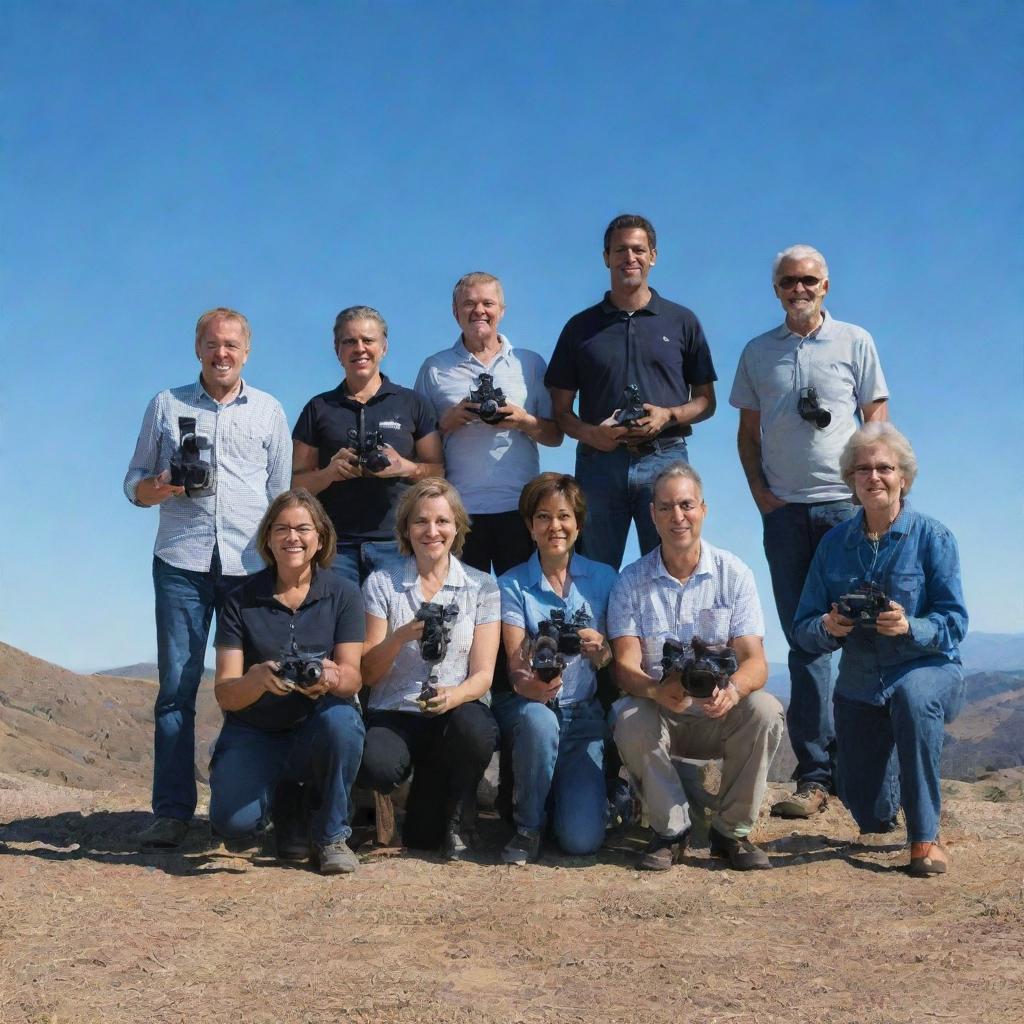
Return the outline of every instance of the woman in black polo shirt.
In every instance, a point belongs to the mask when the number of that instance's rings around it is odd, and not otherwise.
[[[215,696],[226,717],[211,762],[210,820],[217,834],[232,839],[253,837],[266,826],[278,782],[309,782],[319,800],[310,828],[311,845],[323,874],[354,872],[359,862],[345,842],[350,835],[350,792],[362,755],[364,729],[355,697],[360,687],[359,665],[364,629],[362,603],[356,586],[326,569],[335,555],[335,531],[321,505],[308,491],[297,489],[280,494],[268,508],[258,531],[257,546],[268,568],[250,577],[231,594],[218,621]]]

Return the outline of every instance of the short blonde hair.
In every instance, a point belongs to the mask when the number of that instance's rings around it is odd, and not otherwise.
[[[313,561],[319,568],[326,568],[333,562],[336,553],[337,541],[335,528],[319,500],[304,488],[295,488],[281,493],[272,502],[265,513],[258,529],[256,545],[259,553],[266,564],[273,568],[276,564],[269,544],[272,528],[277,518],[286,508],[301,507],[308,511],[318,535],[320,547]]]
[[[891,451],[905,480],[901,496],[908,494],[919,470],[915,453],[907,438],[893,425],[887,421],[874,421],[863,425],[849,439],[840,456],[839,464],[841,476],[853,493],[854,502],[860,504],[853,483],[857,453],[860,449],[874,445],[883,445]]]
[[[453,290],[453,306],[458,306],[460,292],[474,285],[483,284],[495,284],[500,304],[504,307],[505,303],[503,288],[500,280],[495,276],[485,272],[478,271],[468,273],[462,276],[456,283]]]
[[[409,538],[409,528],[417,506],[424,499],[443,497],[449,504],[456,530],[456,534],[450,551],[457,557],[461,556],[466,538],[470,530],[470,520],[458,491],[449,481],[439,477],[429,477],[410,486],[403,494],[397,507],[395,533],[400,553],[405,556],[413,555],[413,551]]]
[[[220,319],[234,320],[241,326],[246,345],[251,345],[251,327],[248,320],[241,312],[225,307],[218,307],[204,312],[199,318],[196,325],[195,338],[197,346],[201,341],[207,327],[213,322]]]

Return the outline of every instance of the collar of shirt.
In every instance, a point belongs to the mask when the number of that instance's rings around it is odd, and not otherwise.
[[[650,288],[651,297],[647,305],[633,312],[635,314],[657,315],[662,312],[660,296],[654,289]],[[601,311],[609,315],[619,316],[627,312],[616,306],[611,300],[611,292],[607,291],[600,305]]]
[[[390,395],[399,394],[399,388],[385,374],[381,373],[381,385],[377,392],[366,401],[365,405],[369,405],[377,402]],[[347,390],[347,382],[343,379],[334,392],[340,401],[354,408],[358,408],[364,405],[351,397]]]
[[[799,341],[808,340],[830,340],[834,335],[832,318],[826,309],[822,309],[822,321],[819,327],[806,336],[800,335],[789,329],[785,319],[776,331],[776,335],[781,339],[794,338]]]
[[[676,587],[682,587],[698,576],[713,576],[713,570],[708,545],[702,543],[697,565],[686,583],[682,583],[670,573],[663,561],[661,545],[646,557],[654,556],[652,560],[652,579],[663,578]]]
[[[448,573],[438,593],[444,590],[460,590],[466,588],[468,581],[466,574],[460,562],[455,556],[449,554],[449,568]],[[402,588],[407,591],[415,588],[418,584],[418,572],[415,557],[406,560],[402,581]]]
[[[196,382],[196,391],[195,395],[196,399],[204,398],[215,406],[230,405],[236,402],[247,402],[246,386],[244,380],[240,378],[238,392],[228,403],[220,403],[207,392],[200,373]]]
[[[535,550],[527,561],[526,582],[528,588],[536,587],[554,593],[553,588],[542,570],[538,552]],[[590,568],[584,559],[572,557],[570,561],[569,570],[570,574],[574,579],[590,576]]]
[[[912,530],[914,515],[908,500],[904,497],[901,509],[885,536],[909,534]],[[859,508],[855,515],[848,521],[849,526],[844,545],[848,548],[856,547],[865,536],[863,529],[864,515],[864,508]]]
[[[488,369],[478,357],[467,349],[464,343],[463,336],[460,332],[452,349],[458,357],[460,362],[471,361]],[[493,366],[497,361],[509,359],[513,348],[507,337],[499,333],[498,337],[500,344],[499,350],[489,366]]]
[[[253,599],[257,604],[285,606],[275,596],[276,578],[276,572],[269,572],[259,581]],[[308,606],[324,597],[327,590],[327,577],[326,572],[314,567],[313,574],[308,593],[300,606],[300,609]]]

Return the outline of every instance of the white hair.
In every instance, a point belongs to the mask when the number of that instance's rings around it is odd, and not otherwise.
[[[774,286],[777,282],[779,277],[778,271],[781,264],[787,260],[803,260],[808,259],[813,260],[820,266],[822,278],[828,278],[828,268],[824,256],[812,246],[804,244],[795,244],[778,253],[775,257],[772,267],[772,282]]]

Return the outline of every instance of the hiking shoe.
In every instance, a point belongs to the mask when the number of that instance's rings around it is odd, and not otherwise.
[[[541,843],[541,833],[518,829],[503,849],[501,854],[504,864],[522,866],[539,859]]]
[[[177,849],[185,839],[189,830],[189,822],[174,818],[166,817],[156,817],[153,823],[138,833],[136,837],[139,848],[143,851],[156,851]]]
[[[823,787],[813,782],[799,784],[795,793],[775,803],[771,809],[771,815],[786,818],[797,818],[806,819],[825,810],[828,804],[828,793]]]
[[[447,826],[442,848],[443,856],[450,861],[456,861],[464,859],[471,853],[476,841],[475,833],[457,820],[450,822]]]
[[[769,869],[771,865],[767,854],[746,837],[738,838],[726,836],[715,829],[711,827],[709,839],[711,856],[727,859],[733,869],[742,871],[751,870]]]
[[[670,869],[674,864],[678,862],[685,848],[689,833],[688,829],[680,835],[669,837],[661,836],[655,833],[638,860],[636,865],[639,870],[662,871]]]
[[[326,875],[353,873],[357,870],[359,863],[358,858],[343,838],[325,845],[317,845],[316,850],[320,873]]]
[[[309,835],[309,811],[305,787],[290,780],[282,780],[276,787],[272,803],[271,816],[274,828],[276,854],[277,860],[290,862],[307,860],[311,853]]]

